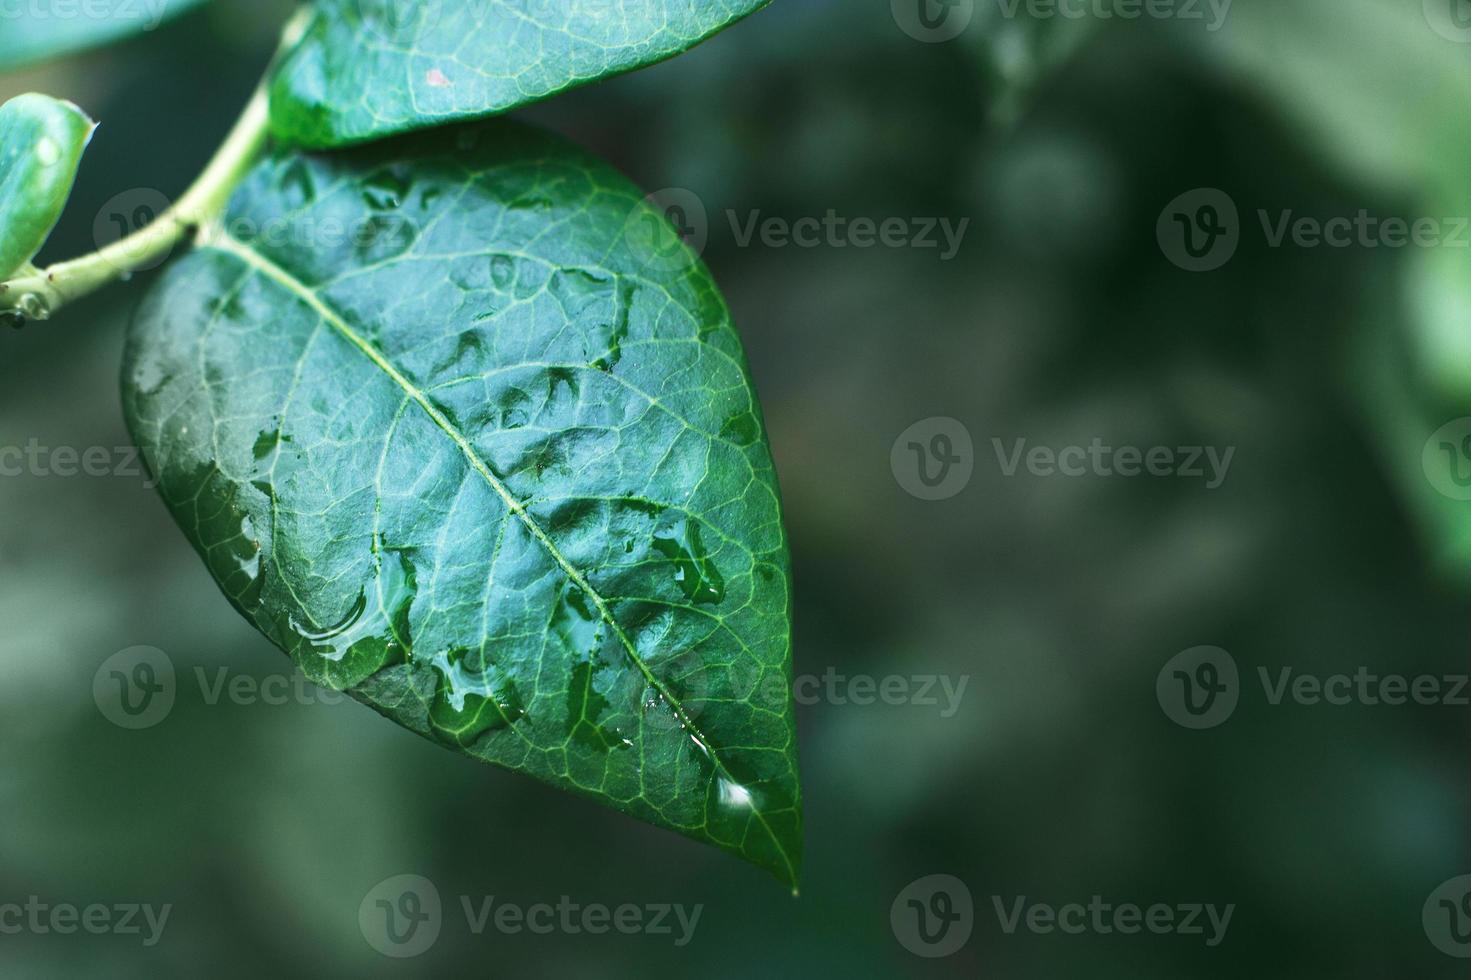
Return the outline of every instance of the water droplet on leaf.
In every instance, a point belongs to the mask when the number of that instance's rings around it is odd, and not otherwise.
[[[704,548],[698,523],[682,515],[676,526],[658,534],[653,541],[653,547],[673,564],[673,578],[688,599],[695,604],[717,604],[725,598],[725,581]]]
[[[506,727],[524,715],[524,710],[514,685],[498,666],[483,661],[481,654],[459,648],[433,658],[429,663],[440,676],[429,712],[430,727],[437,737],[452,744],[467,747],[487,732]]]
[[[47,137],[43,137],[35,144],[35,154],[39,162],[44,166],[53,166],[61,159],[61,149],[54,139]]]

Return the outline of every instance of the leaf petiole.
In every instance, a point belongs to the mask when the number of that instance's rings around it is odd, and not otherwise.
[[[15,310],[29,319],[45,320],[63,305],[90,294],[136,270],[155,264],[202,224],[217,216],[265,146],[268,117],[265,87],[256,90],[233,129],[198,179],[173,206],[144,228],[96,252],[0,283],[0,310]]]
[[[182,241],[222,213],[234,191],[260,157],[267,143],[269,119],[267,83],[260,83],[234,126],[201,174],[175,204],[142,229],[98,251],[39,270],[29,266],[6,282],[0,282],[0,317],[18,315],[25,319],[46,320],[64,305],[88,295],[136,271],[156,264]],[[280,51],[285,51],[299,39],[311,14],[305,7],[290,20],[283,31]]]

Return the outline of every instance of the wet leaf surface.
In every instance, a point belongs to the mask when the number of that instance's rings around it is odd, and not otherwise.
[[[69,198],[83,154],[96,125],[74,104],[31,92],[14,98],[0,106],[0,282],[31,260],[48,238]]]
[[[273,133],[282,140],[309,147],[337,146],[505,111],[589,82],[673,57],[765,5],[769,0],[636,0],[614,4],[604,0],[508,3],[503,0],[323,0],[303,39],[278,69],[272,87]]]
[[[128,425],[153,466],[168,506],[235,607],[318,683],[346,691],[403,725],[468,755],[517,770],[743,856],[795,886],[800,852],[800,810],[790,692],[789,561],[772,461],[739,339],[710,275],[627,180],[568,144],[518,125],[494,121],[318,158],[284,152],[261,164],[234,199],[224,228],[166,273],[144,303],[131,332],[123,379]]]

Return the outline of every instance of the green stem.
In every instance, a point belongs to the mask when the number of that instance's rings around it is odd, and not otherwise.
[[[151,267],[169,254],[184,239],[221,215],[234,191],[266,147],[269,120],[267,85],[263,80],[214,157],[194,183],[176,203],[146,227],[94,253],[40,270],[27,266],[8,282],[0,282],[0,316],[12,310],[30,319],[46,319],[64,305],[88,295],[140,269]],[[290,20],[283,33],[282,52],[297,41],[311,15],[306,7]]]
[[[157,263],[200,226],[222,213],[228,199],[265,148],[268,118],[267,96],[263,86],[256,91],[237,123],[198,179],[172,207],[143,229],[99,251],[0,284],[0,309],[14,309],[33,319],[45,319],[63,305],[90,294],[135,271]]]

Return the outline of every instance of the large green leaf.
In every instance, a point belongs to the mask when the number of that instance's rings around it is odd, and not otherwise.
[[[796,885],[801,818],[790,693],[789,563],[773,466],[738,337],[710,275],[623,177],[564,142],[507,122],[487,122],[317,158],[283,152],[255,169],[232,203],[224,229],[170,269],[145,302],[132,329],[123,379],[129,425],[156,473],[166,502],[235,606],[317,682],[345,690],[403,725],[475,757],[515,769],[737,853]]]
[[[119,40],[126,37],[155,29],[166,20],[203,3],[207,0],[15,0],[9,13],[0,3],[0,70]]]
[[[672,57],[766,4],[771,0],[321,0],[301,42],[280,64],[271,89],[273,134],[281,140],[308,147],[340,146],[415,129],[505,111],[572,87]]]
[[[0,106],[0,282],[22,267],[40,250],[58,220],[71,193],[82,156],[96,126],[76,105],[40,94],[30,93],[15,97]]]

